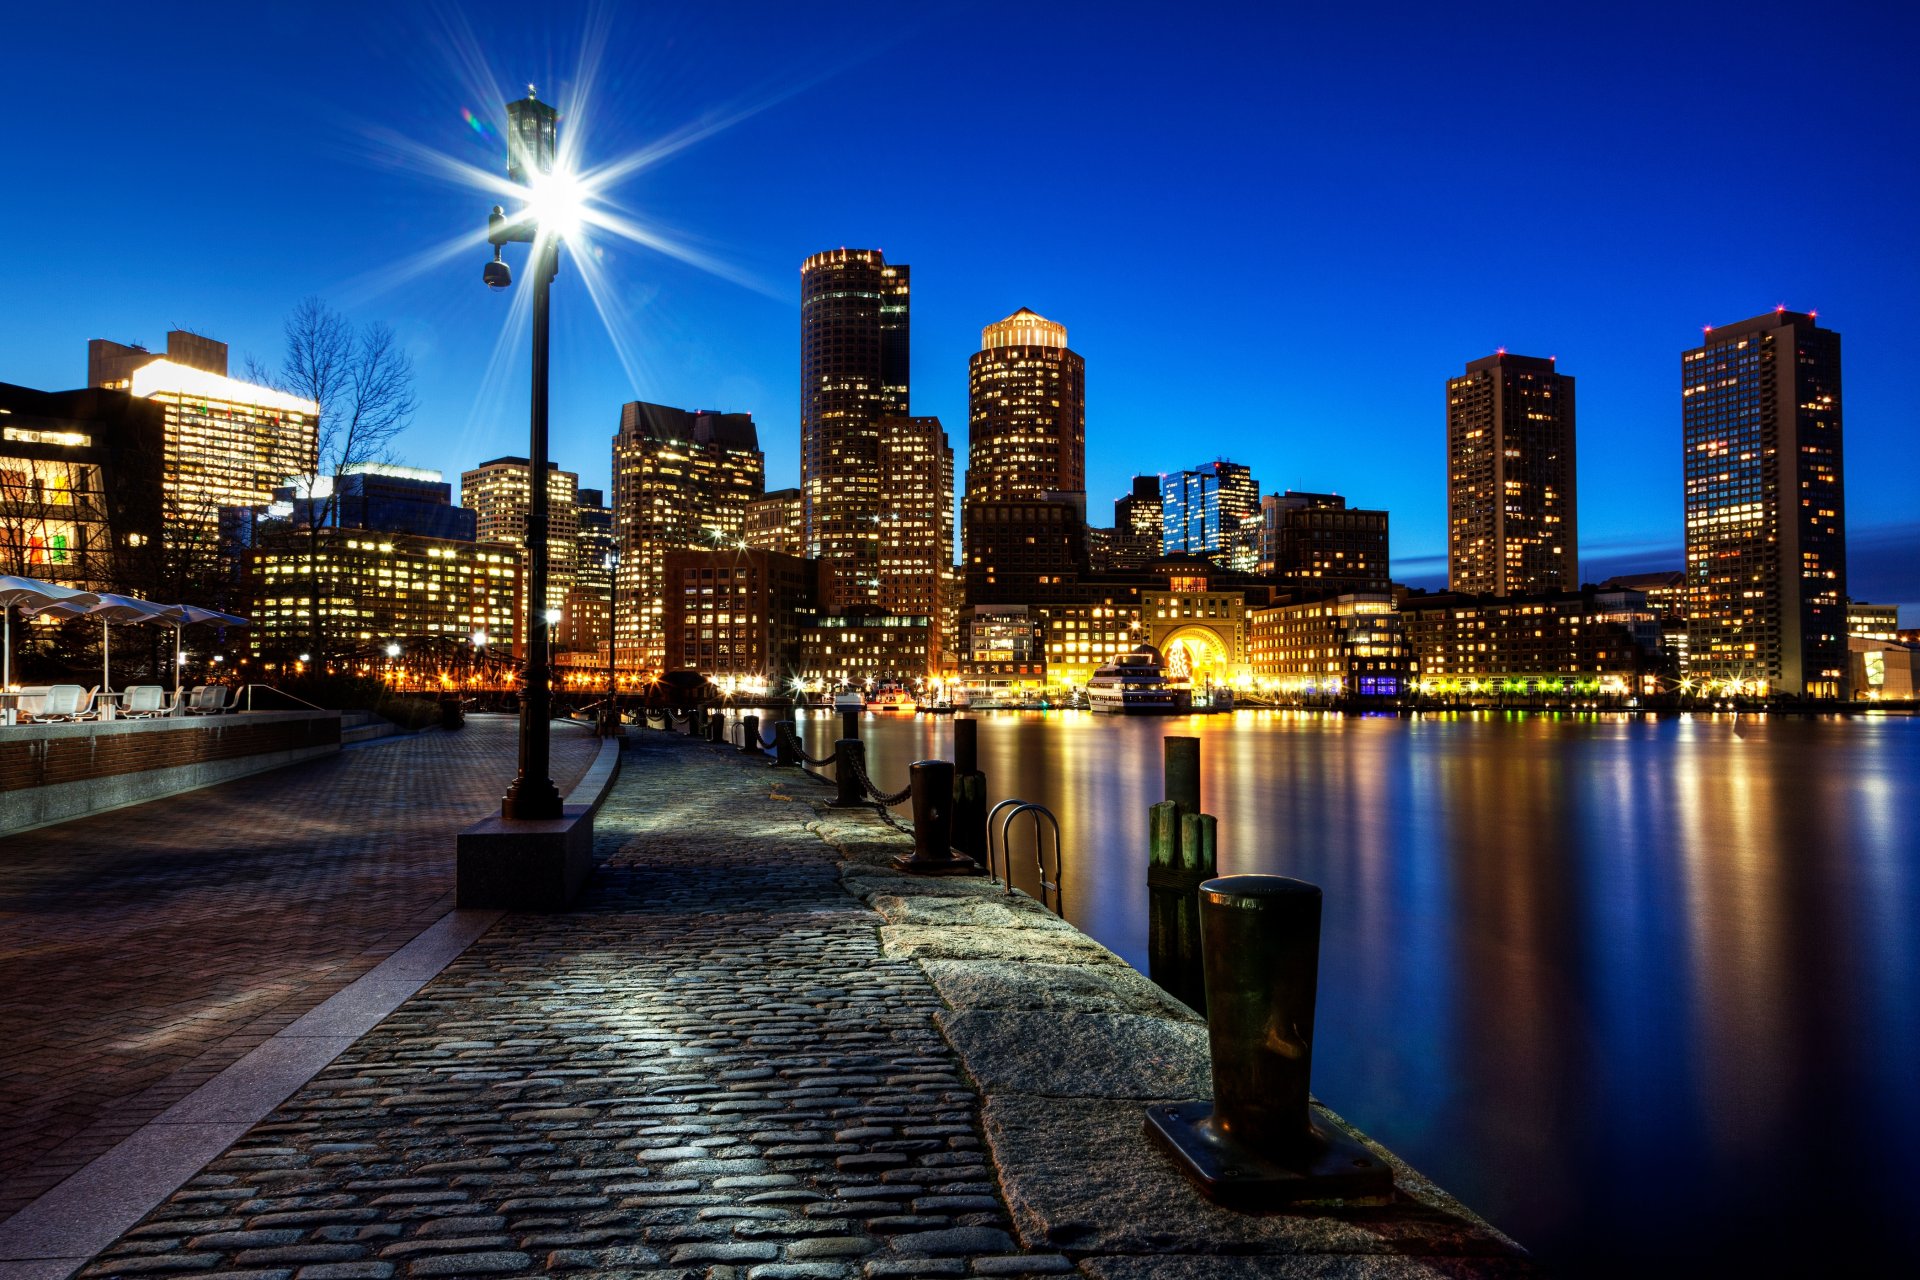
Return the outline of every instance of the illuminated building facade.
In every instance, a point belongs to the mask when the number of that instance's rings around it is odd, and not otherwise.
[[[1660,628],[1660,646],[1675,675],[1686,676],[1689,672],[1686,586],[1684,571],[1676,569],[1643,574],[1618,575],[1599,584],[1602,591],[1636,592],[1643,595]]]
[[[665,658],[665,557],[671,551],[701,548],[738,548],[742,546],[748,508],[764,494],[764,463],[752,417],[744,413],[692,412],[645,402],[630,402],[622,408],[620,427],[613,444],[613,520],[620,547],[614,619],[619,666],[637,669],[659,668]]]
[[[801,557],[805,551],[804,507],[801,492],[797,487],[768,491],[764,496],[747,504],[742,537],[750,548]]]
[[[1814,698],[1845,698],[1848,670],[1840,335],[1817,325],[1813,316],[1783,310],[1707,332],[1704,343],[1681,357],[1690,669],[1696,679],[1764,681],[1767,692]]]
[[[1898,605],[1880,605],[1857,601],[1849,601],[1847,607],[1847,628],[1849,636],[1877,640],[1893,640],[1899,637]]]
[[[909,418],[910,270],[905,264],[888,264],[880,251],[839,249],[811,255],[801,267],[801,483],[807,556],[843,562],[838,581],[844,605],[877,607],[881,599],[879,521],[888,480],[882,470],[881,420]]]
[[[163,412],[162,504],[167,541],[186,554],[218,555],[221,511],[225,508],[264,506],[291,477],[312,474],[316,464],[318,409],[316,403],[209,371],[156,358],[133,370],[128,380],[131,394],[158,402]]]
[[[1162,516],[1162,555],[1190,554],[1207,556],[1222,568],[1234,567],[1231,561],[1243,527],[1256,526],[1260,510],[1260,493],[1248,467],[1222,459],[1188,470],[1160,476]]]
[[[1170,678],[1189,679],[1195,688],[1236,683],[1252,675],[1249,657],[1246,594],[1214,583],[1201,561],[1193,569],[1170,576],[1164,589],[1142,591],[1140,599],[1141,624],[1147,641],[1163,655]]]
[[[613,528],[613,515],[601,489],[578,488],[572,503],[577,528],[572,553],[574,576],[553,643],[579,660],[568,659],[569,665],[604,667],[611,634],[613,568],[610,564],[619,547]]]
[[[982,346],[969,361],[969,459],[966,488],[968,495],[995,500],[1057,492],[1079,492],[1085,489],[1085,452],[1084,359],[1068,348],[1066,327],[1024,308],[982,330]]]
[[[969,684],[985,686],[996,684],[1044,684],[1046,673],[1042,635],[1043,623],[1028,606],[1017,604],[981,604],[967,609],[968,628],[967,651],[959,666],[960,676]]]
[[[524,558],[532,493],[530,461],[522,456],[493,459],[461,474],[461,503],[477,514],[479,540],[520,547]],[[564,610],[567,597],[574,587],[579,523],[575,504],[579,477],[548,463],[548,520],[547,541],[548,563],[547,608]]]
[[[1512,595],[1575,590],[1579,587],[1575,447],[1575,379],[1559,373],[1554,360],[1500,353],[1467,363],[1464,374],[1447,381],[1449,590],[1466,593]]]
[[[163,412],[158,404],[117,391],[90,389],[51,393],[0,383],[0,574],[25,576],[83,589],[141,593],[152,590],[153,561],[159,555],[162,530],[161,483]]]
[[[969,497],[966,510],[967,552],[965,597],[968,604],[1037,604],[1061,598],[1064,590],[1090,569],[1085,543],[1084,494],[1041,494],[1030,497],[995,501]]]
[[[843,613],[807,619],[801,630],[800,667],[809,684],[827,688],[843,685],[868,687],[877,682],[894,681],[918,685],[931,671],[933,620],[925,616]]]
[[[133,374],[139,369],[162,358],[177,366],[199,370],[225,377],[228,373],[228,347],[226,343],[183,330],[169,331],[164,357],[136,344],[123,344],[104,339],[91,339],[88,348],[88,387],[131,391]]]
[[[1413,666],[1410,648],[1390,591],[1349,592],[1308,601],[1281,603],[1248,611],[1250,661],[1255,684],[1286,696],[1321,696],[1360,700],[1395,700],[1407,692]]]
[[[389,643],[399,643],[410,657],[450,664],[474,649],[473,637],[484,632],[486,646],[509,651],[517,631],[521,578],[520,552],[512,546],[338,527],[307,530],[284,524],[277,530],[262,529],[245,555],[251,625],[243,632],[253,657],[279,663],[293,660],[314,634],[314,608],[334,658],[379,657]]]
[[[763,686],[777,691],[803,671],[801,640],[807,622],[817,616],[821,582],[818,563],[782,553],[730,548],[718,550],[678,550],[665,552],[664,669],[701,672],[725,690]]]
[[[1920,643],[1885,637],[1872,637],[1855,634],[1848,637],[1851,696],[1866,701],[1911,701],[1920,697]]]
[[[1036,611],[1044,646],[1046,682],[1053,685],[1084,686],[1100,666],[1117,660],[1143,642],[1142,608],[1138,600],[1110,597],[1097,601],[1050,604]]]
[[[1258,557],[1253,572],[1286,580],[1290,585],[1306,590],[1319,589],[1337,593],[1386,591],[1390,585],[1389,554],[1389,519],[1387,511],[1350,508],[1340,495],[1288,491],[1262,498]]]
[[[1497,682],[1503,693],[1654,693],[1666,671],[1658,651],[1658,622],[1641,592],[1588,590],[1505,597],[1456,593],[1408,594],[1398,602],[1414,661],[1413,675],[1428,693],[1443,685],[1451,692],[1495,692],[1495,688],[1465,689],[1462,682]]]
[[[948,643],[942,624],[947,585],[953,577],[954,458],[946,435],[937,417],[884,418],[879,425],[881,474],[887,479],[878,514],[881,609],[888,614],[929,617],[931,625],[930,650],[937,664]]]
[[[1109,558],[1111,567],[1135,567],[1149,564],[1162,554],[1164,529],[1159,475],[1144,475],[1133,477],[1131,491],[1114,502],[1113,540]]]

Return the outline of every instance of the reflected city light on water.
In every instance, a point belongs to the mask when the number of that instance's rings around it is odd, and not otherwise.
[[[980,753],[992,801],[1015,795],[1053,807],[1064,826],[1068,918],[1146,971],[1146,806],[1161,798],[1162,737],[1188,733],[1202,738],[1203,808],[1219,817],[1220,871],[1290,874],[1320,884],[1326,894],[1315,1092],[1531,1248],[1568,1269],[1602,1271],[1651,1256],[1779,1263],[1825,1248],[1820,1223],[1843,1214],[1852,1248],[1920,1244],[1900,1163],[1920,1141],[1920,939],[1919,719],[1453,713],[1406,719],[1245,710],[1230,716],[1124,720],[1061,712],[981,714]],[[875,783],[897,788],[914,758],[952,758],[949,718],[867,719],[862,730]],[[810,752],[828,752],[839,721],[815,715],[805,729]],[[1030,888],[1031,852],[1020,844],[1015,866]]]

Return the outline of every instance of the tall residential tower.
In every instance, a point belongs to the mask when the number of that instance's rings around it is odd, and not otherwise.
[[[1554,359],[1500,353],[1470,362],[1463,375],[1447,380],[1449,590],[1462,593],[1504,595],[1576,590],[1579,585],[1576,495],[1574,377],[1558,373]]]
[[[1768,691],[1817,698],[1846,697],[1848,661],[1840,335],[1817,325],[1813,315],[1782,310],[1708,332],[1702,345],[1683,354],[1682,366],[1689,672],[1698,678],[1766,681]]]
[[[837,576],[842,606],[878,606],[881,600],[879,522],[884,484],[880,421],[909,417],[909,267],[888,264],[880,251],[837,249],[814,254],[801,267],[801,472],[807,556],[841,562]]]

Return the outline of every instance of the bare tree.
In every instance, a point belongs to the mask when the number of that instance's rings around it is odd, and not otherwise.
[[[321,479],[336,477],[354,467],[390,457],[392,441],[410,425],[417,406],[411,362],[390,325],[373,320],[358,327],[317,297],[302,299],[284,325],[285,351],[281,364],[273,369],[249,355],[246,368],[248,379],[315,402],[319,407],[316,446],[305,481],[307,493],[309,616],[314,662],[323,664],[326,647],[316,571],[320,530],[334,523],[339,496],[331,485],[322,492]]]

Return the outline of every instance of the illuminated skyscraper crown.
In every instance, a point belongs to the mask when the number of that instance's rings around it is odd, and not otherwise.
[[[1024,307],[1005,319],[987,326],[982,331],[982,350],[1021,346],[1035,346],[1061,348],[1067,347],[1067,331],[1063,324],[1048,320]]]

